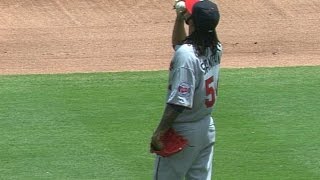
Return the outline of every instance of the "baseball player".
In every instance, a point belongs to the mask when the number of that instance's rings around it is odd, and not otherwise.
[[[216,32],[216,28],[220,19],[220,15],[216,4],[208,0],[185,0],[185,9],[181,8],[177,9],[177,15],[172,36],[172,42],[175,52],[170,65],[168,93],[167,95],[166,106],[162,118],[151,139],[151,149],[156,150],[161,150],[164,144],[160,141],[161,137],[169,128],[173,128],[176,132],[188,140],[188,145],[181,151],[168,157],[156,156],[154,171],[154,179],[157,180],[207,180],[211,179],[212,170],[213,152],[215,140],[215,128],[214,121],[211,115],[217,96],[219,75],[220,61],[222,52],[222,48]],[[188,24],[189,28],[188,37],[186,34],[184,23]]]

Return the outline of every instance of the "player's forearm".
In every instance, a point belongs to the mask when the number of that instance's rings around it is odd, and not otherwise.
[[[173,31],[172,36],[172,45],[174,46],[178,44],[181,44],[182,42],[186,37],[186,31],[184,25],[184,20],[182,15],[177,15],[175,22]]]
[[[155,133],[159,133],[161,134],[168,130],[172,125],[174,121],[178,116],[181,112],[181,111],[176,109],[171,105],[166,105],[166,107],[163,114],[162,118]]]

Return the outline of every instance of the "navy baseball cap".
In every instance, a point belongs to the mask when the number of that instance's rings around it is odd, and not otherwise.
[[[219,22],[220,18],[220,14],[218,8],[216,4],[209,0],[185,0],[186,4],[186,8],[187,10],[190,14],[196,28],[196,30],[205,31],[207,32],[214,31]]]

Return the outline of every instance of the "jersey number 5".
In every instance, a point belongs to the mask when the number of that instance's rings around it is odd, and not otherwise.
[[[207,98],[205,102],[207,108],[209,108],[213,106],[215,102],[215,90],[213,86],[209,86],[213,83],[214,79],[212,75],[211,77],[206,80],[205,82],[206,94]]]

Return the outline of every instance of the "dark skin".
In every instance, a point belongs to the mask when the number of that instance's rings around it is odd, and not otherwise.
[[[154,150],[160,150],[163,148],[163,144],[161,143],[160,138],[169,128],[171,128],[174,121],[182,111],[181,112],[181,107],[183,110],[183,107],[172,105],[167,104],[164,111],[160,122],[153,135],[151,139],[151,148]],[[177,13],[177,17],[176,18],[172,35],[172,43],[173,47],[178,44],[182,44],[181,43],[186,37],[186,33],[184,25],[186,19],[191,16],[188,12],[184,11],[183,12]],[[194,28],[192,20],[188,20],[189,29],[189,33],[192,33],[194,30]],[[179,111],[176,110],[179,109]]]
[[[187,35],[186,33],[185,26],[184,26],[186,22],[184,21],[188,20],[188,24],[189,26],[188,31],[190,35],[194,30],[194,26],[193,25],[192,19],[188,18],[191,16],[187,11],[182,11],[184,12],[177,13],[177,17],[176,17],[173,31],[172,36],[172,43],[173,47],[176,45],[181,44],[185,39]]]
[[[159,150],[163,149],[163,145],[161,141],[160,142],[160,137],[170,128],[171,128],[174,121],[178,116],[181,112],[179,112],[174,108],[174,105],[169,105],[167,104],[160,122],[158,126],[151,139],[151,148],[154,150]]]

